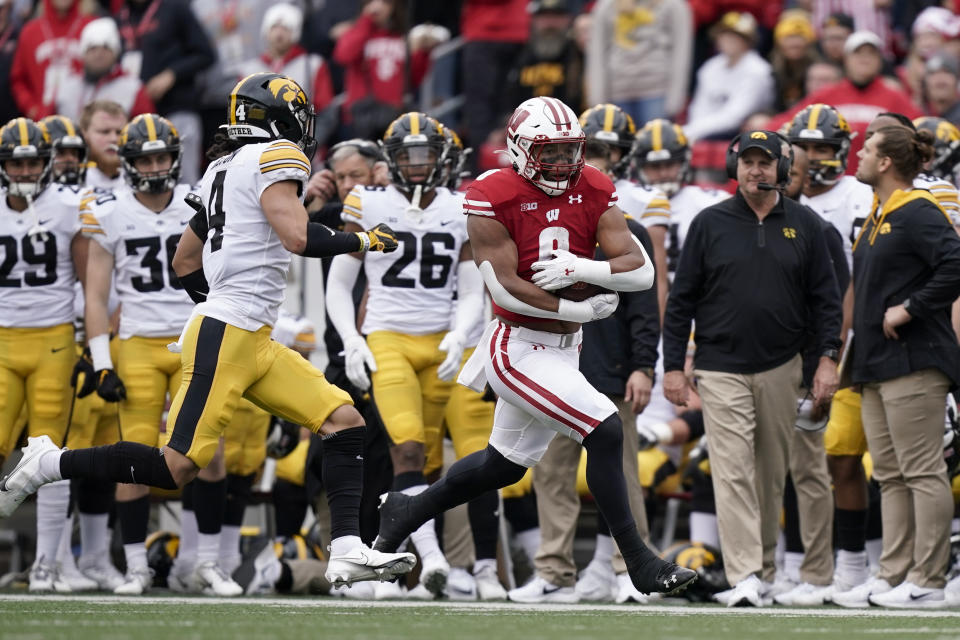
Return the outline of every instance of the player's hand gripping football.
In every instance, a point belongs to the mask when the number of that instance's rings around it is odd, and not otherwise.
[[[616,311],[619,301],[619,295],[615,292],[609,292],[590,297],[585,301],[590,304],[593,309],[593,316],[590,321],[604,319],[611,315]]]
[[[369,230],[357,233],[361,241],[361,251],[377,251],[387,253],[394,251],[398,248],[398,242],[396,235],[390,227],[382,223]]]
[[[365,338],[358,334],[347,339],[344,344],[345,358],[345,372],[349,380],[359,389],[365,391],[370,388],[370,380],[365,367],[368,367],[371,372],[377,371],[376,361],[366,342]]]
[[[96,372],[95,377],[97,387],[96,389],[99,396],[108,402],[117,402],[126,398],[125,386],[120,378],[116,373],[114,369],[102,369]]]
[[[571,285],[579,280],[576,273],[576,264],[579,258],[568,251],[560,249],[555,249],[551,252],[554,257],[549,260],[543,260],[535,262],[530,266],[535,272],[532,277],[532,282],[539,287],[548,291],[555,291]]]
[[[72,387],[77,388],[78,381],[81,384],[77,392],[77,398],[83,398],[93,393],[96,389],[96,377],[92,362],[92,358],[89,347],[86,347],[77,361],[71,374],[70,383]],[[82,381],[79,377],[83,375]]]

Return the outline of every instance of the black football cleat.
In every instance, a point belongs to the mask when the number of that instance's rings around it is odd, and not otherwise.
[[[373,544],[373,550],[388,553],[394,553],[407,538],[418,527],[412,521],[409,514],[409,504],[413,497],[399,492],[389,492],[381,495],[379,510],[380,522],[378,535]]]
[[[698,574],[694,571],[667,561],[660,560],[657,567],[655,577],[651,582],[649,574],[636,579],[631,576],[638,591],[645,594],[658,593],[665,595],[675,595],[681,593],[697,580]]]

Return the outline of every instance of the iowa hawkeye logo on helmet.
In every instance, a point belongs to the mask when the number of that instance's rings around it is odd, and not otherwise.
[[[243,144],[282,139],[289,140],[299,145],[308,158],[312,157],[317,142],[313,139],[314,111],[305,92],[293,79],[279,74],[265,72],[250,75],[238,82],[231,92],[228,107],[226,131],[229,138]]]
[[[285,77],[279,77],[271,80],[268,84],[268,88],[276,99],[278,98],[286,102],[296,102],[306,107],[308,103],[306,95],[300,87],[290,79]]]

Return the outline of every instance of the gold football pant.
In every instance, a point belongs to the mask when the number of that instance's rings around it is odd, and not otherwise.
[[[271,415],[248,400],[241,400],[228,427],[224,432],[225,456],[226,470],[228,474],[245,476],[258,472],[266,457],[266,439],[271,419]]]
[[[296,352],[272,340],[270,326],[263,326],[255,331],[247,331],[212,318],[200,315],[191,321],[185,333],[182,350],[183,381],[172,403],[167,422],[168,446],[185,455],[201,468],[208,464],[216,451],[221,436],[229,427],[242,398],[246,398],[268,412],[318,433],[328,418],[338,407],[352,404],[349,394],[328,382],[322,373]]]
[[[46,328],[0,328],[0,442],[7,443],[15,436],[14,431],[25,402],[29,436],[48,435],[58,446],[62,446],[69,419],[72,391],[69,381],[75,358],[74,327],[68,323]]]
[[[126,399],[119,402],[119,417],[122,440],[158,447],[160,438],[160,424],[168,392],[173,399],[181,383],[181,363],[179,354],[170,352],[166,344],[176,341],[177,337],[147,338],[134,336],[128,339],[120,340],[118,350],[117,373],[126,387]]]

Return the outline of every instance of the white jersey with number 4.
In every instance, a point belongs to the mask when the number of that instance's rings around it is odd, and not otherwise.
[[[295,143],[285,140],[245,145],[230,155],[220,158],[209,165],[201,181],[198,192],[206,209],[208,226],[203,251],[203,267],[210,289],[206,301],[197,306],[198,312],[245,330],[254,331],[264,325],[273,326],[283,299],[291,256],[266,218],[260,202],[263,192],[276,182],[291,181],[299,183],[299,194],[302,199],[310,173],[310,164],[303,152]]]
[[[158,213],[149,209],[139,202],[130,188],[109,192],[97,191],[84,193],[78,205],[84,233],[114,257],[114,283],[121,306],[119,337],[124,340],[133,337],[177,337],[190,315],[194,304],[184,290],[173,269],[172,262],[180,238],[194,212],[184,201],[184,196],[191,191],[188,185],[178,185],[167,208]]]
[[[5,193],[0,193],[0,328],[23,327],[37,328],[48,327],[73,322],[73,294],[76,277],[71,250],[72,241],[80,227],[76,213],[75,192],[49,185],[29,208],[20,213],[8,207]],[[39,234],[30,235],[30,230],[45,229],[45,239]]]
[[[364,264],[369,283],[369,297],[362,331],[365,335],[380,329],[411,335],[424,335],[448,330],[450,326],[457,267],[462,246],[467,241],[466,218],[463,214],[463,196],[442,187],[436,189],[434,198],[421,213],[407,213],[410,203],[402,192],[391,185],[386,187],[355,187],[345,199],[342,217],[345,222],[353,222],[368,230],[384,222],[397,234],[399,249],[390,253],[369,252],[365,255]]]

